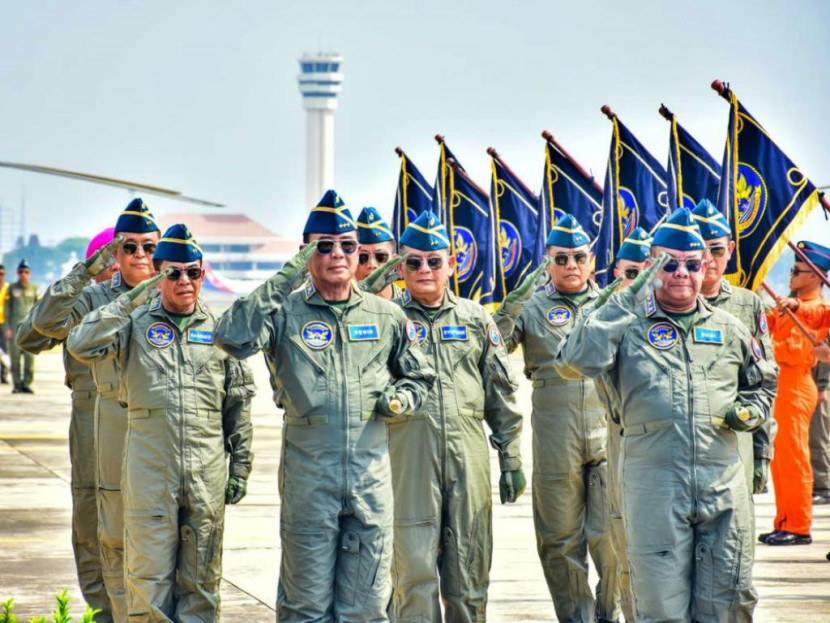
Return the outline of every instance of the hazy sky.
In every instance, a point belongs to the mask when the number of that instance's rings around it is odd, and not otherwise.
[[[432,181],[438,152],[432,136],[439,131],[479,184],[489,188],[489,159],[484,150],[492,144],[533,189],[540,186],[543,158],[541,130],[547,129],[601,181],[612,128],[598,108],[607,102],[663,163],[667,156],[668,124],[656,112],[662,101],[716,157],[721,159],[729,106],[708,87],[713,78],[728,80],[743,102],[816,185],[830,184],[828,51],[830,42],[818,26],[830,21],[830,3],[825,1],[679,2],[571,1],[495,2],[267,1],[99,1],[53,2],[0,0],[0,159],[62,167],[168,187],[227,204],[232,211],[244,211],[278,233],[296,237],[305,219],[304,118],[296,80],[300,53],[333,50],[344,55],[345,82],[336,119],[336,188],[354,210],[369,204],[390,215],[399,165],[393,148],[400,144]],[[23,186],[27,196],[27,228],[48,240],[90,233],[111,224],[130,197],[125,191],[0,169],[0,200],[6,224],[17,219]],[[150,207],[159,214],[192,207],[148,196]],[[810,233],[826,238],[830,228],[816,213]]]

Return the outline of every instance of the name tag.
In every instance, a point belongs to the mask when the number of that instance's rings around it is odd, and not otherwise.
[[[468,340],[467,325],[457,326],[453,326],[449,325],[441,327],[441,337],[442,341],[464,341]]]
[[[212,331],[193,329],[188,329],[187,336],[187,340],[189,343],[206,344],[210,345],[214,344],[214,332]]]
[[[721,330],[705,328],[695,327],[693,334],[693,340],[697,343],[702,343],[715,344],[719,345],[723,344],[723,336]]]
[[[373,341],[379,339],[379,331],[377,325],[348,325],[349,340],[354,342],[363,341]]]

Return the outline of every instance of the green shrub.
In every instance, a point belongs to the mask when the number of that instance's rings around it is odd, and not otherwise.
[[[35,617],[31,618],[28,623],[72,623],[73,620],[69,610],[70,599],[68,595],[68,588],[54,596],[58,607],[53,611],[51,621],[47,616]],[[13,611],[14,607],[14,599],[9,599],[4,602],[0,602],[0,623],[19,623],[19,620]],[[80,623],[95,623],[95,615],[101,611],[97,609],[93,609],[87,604],[85,611],[81,619]]]

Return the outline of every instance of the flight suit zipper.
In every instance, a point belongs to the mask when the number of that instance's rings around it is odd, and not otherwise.
[[[349,494],[348,464],[350,451],[349,444],[349,411],[348,404],[349,400],[348,391],[348,384],[344,383],[341,393],[343,397],[343,416],[344,438],[345,442],[343,460],[343,497],[342,504],[345,510],[347,506],[347,499]],[[345,310],[340,313],[332,309],[332,313],[334,313],[336,318],[340,342],[341,374],[335,376],[343,381],[347,372],[346,363],[346,341],[343,321],[345,314]]]
[[[437,382],[438,388],[439,412],[441,420],[442,442],[441,455],[442,475],[441,473],[442,489],[445,483],[445,479],[447,474],[447,447],[448,441],[447,436],[446,417],[444,408],[443,393],[443,388],[441,381],[438,346],[439,342],[434,330],[435,328],[433,321],[438,319],[442,312],[438,312],[433,319],[428,313],[424,315],[430,327],[430,335],[433,342],[433,351],[434,367],[435,371],[438,376]]]
[[[684,356],[687,378],[687,388],[691,446],[692,457],[691,468],[692,502],[693,506],[692,511],[692,518],[696,520],[698,512],[698,496],[696,476],[696,438],[694,408],[693,381],[689,356],[689,352],[686,335],[680,327],[678,328],[683,344]]]

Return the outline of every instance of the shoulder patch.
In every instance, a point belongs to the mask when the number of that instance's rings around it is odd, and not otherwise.
[[[122,282],[122,277],[120,271],[114,273],[111,278],[110,287],[112,290],[120,286]]]
[[[175,334],[171,326],[164,322],[155,322],[148,327],[145,335],[147,341],[150,345],[160,349],[168,347],[174,340]]]
[[[750,342],[752,353],[756,360],[764,359],[764,353],[763,348],[756,338],[752,337]]]
[[[321,321],[310,321],[301,328],[300,337],[305,345],[314,350],[321,350],[327,347],[333,342],[334,336],[332,328],[327,324]]]
[[[495,347],[501,346],[502,342],[502,337],[500,333],[498,328],[494,322],[491,322],[488,328],[488,338],[491,344]]]
[[[214,331],[204,330],[190,328],[187,332],[187,339],[188,343],[211,345],[214,344]]]
[[[407,318],[405,322],[405,327],[406,335],[410,343],[414,343],[419,340],[418,337],[418,331],[416,327],[416,323],[411,320],[412,319]]]
[[[758,323],[761,334],[764,335],[768,334],[769,331],[767,318],[765,313],[762,311],[759,317]]]
[[[693,331],[693,342],[700,343],[722,345],[723,343],[723,334],[721,330],[702,327],[695,327]]]
[[[568,307],[562,306],[554,306],[547,311],[546,315],[546,319],[552,326],[561,326],[566,324],[572,319],[572,312]]]
[[[673,347],[676,343],[678,339],[678,332],[675,326],[668,322],[658,322],[651,325],[647,332],[647,340],[651,346],[659,350],[667,350]]]

